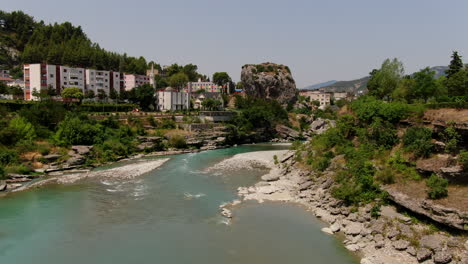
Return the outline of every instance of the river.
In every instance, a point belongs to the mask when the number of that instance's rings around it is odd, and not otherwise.
[[[286,148],[267,144],[257,144],[191,154],[172,156],[170,160],[159,168],[136,179],[118,180],[96,178],[84,180],[72,185],[52,185],[7,196],[0,199],[0,263],[22,264],[27,263],[68,264],[97,263],[101,264],[140,263],[273,263],[344,264],[358,263],[335,238],[319,231],[324,225],[310,213],[298,206],[273,203],[246,203],[234,210],[234,218],[229,225],[219,213],[219,205],[237,198],[236,187],[250,185],[258,181],[258,177],[265,173],[266,169],[244,170],[225,172],[209,172],[205,170],[222,160],[238,153]]]

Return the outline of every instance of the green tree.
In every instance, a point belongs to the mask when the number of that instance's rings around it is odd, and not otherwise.
[[[98,91],[97,98],[98,96],[99,100],[103,100],[107,98],[107,96],[106,92],[102,89],[98,89]]]
[[[65,88],[61,93],[61,96],[64,98],[69,98],[82,99],[83,97],[83,93],[79,88],[75,87],[67,87],[69,88]]]
[[[23,141],[21,140],[31,141],[36,138],[36,133],[33,125],[24,118],[19,116],[17,116],[11,120],[8,127],[13,131],[15,131],[15,141]]]
[[[217,72],[213,74],[213,79],[212,79],[214,83],[220,86],[228,84],[231,80],[230,76],[225,72]]]
[[[371,72],[371,77],[368,83],[367,87],[370,95],[373,95],[381,99],[385,98],[389,99],[390,96],[397,87],[398,84],[404,75],[404,71],[403,64],[395,58],[393,60],[387,59],[384,61],[380,69],[375,71]]]
[[[155,97],[154,99],[155,92],[154,88],[150,85],[149,84],[145,84],[135,88],[128,92],[128,99],[133,103],[140,105],[141,108],[145,110],[150,110],[154,108],[155,102]]]
[[[119,95],[116,90],[112,88],[111,90],[110,88],[109,98],[115,100],[119,98]]]
[[[415,84],[415,80],[409,76],[405,76],[398,84],[395,90],[393,91],[392,96],[395,100],[410,102],[413,98],[412,95],[413,97],[412,91],[414,90]]]
[[[464,96],[468,94],[468,68],[459,71],[455,73],[449,78],[448,77],[446,83],[447,91],[449,96]]]
[[[86,90],[84,97],[88,99],[92,99],[95,98],[95,94],[93,90],[88,90],[87,92]]]
[[[414,79],[415,81],[413,90],[412,94],[413,94],[412,98],[420,98],[425,100],[426,103],[430,97],[434,96],[438,88],[436,80],[434,79],[435,75],[435,72],[433,71],[428,67],[427,67],[414,74]]]
[[[188,83],[189,79],[185,73],[176,73],[169,78],[169,85],[175,88],[180,89],[186,85]]]
[[[449,69],[446,71],[447,75],[448,80],[449,79],[455,74],[462,70],[464,66],[462,61],[461,56],[459,56],[457,51],[453,51],[451,58],[453,58],[452,59],[449,65]]]

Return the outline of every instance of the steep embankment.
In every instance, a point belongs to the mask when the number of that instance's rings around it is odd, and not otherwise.
[[[451,236],[444,232],[438,232],[432,227],[421,223],[396,211],[393,206],[383,206],[380,211],[380,217],[376,220],[374,209],[371,204],[360,208],[348,206],[343,202],[332,197],[331,192],[335,184],[333,180],[337,169],[342,166],[341,157],[336,157],[326,171],[319,173],[305,169],[295,161],[294,152],[289,152],[278,158],[278,165],[274,166],[270,174],[263,176],[261,181],[253,186],[239,188],[239,194],[244,200],[296,202],[303,205],[330,226],[321,230],[329,234],[338,234],[345,237],[344,244],[348,250],[358,253],[362,258],[361,263],[367,264],[371,263],[375,264],[402,263],[408,264],[425,263],[466,263],[468,254],[468,242],[464,236]],[[239,200],[222,207],[223,216],[232,217],[230,208],[239,204]]]

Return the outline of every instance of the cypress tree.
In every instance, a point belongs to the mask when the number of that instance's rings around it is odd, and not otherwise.
[[[463,69],[464,66],[460,56],[459,56],[457,51],[453,51],[453,53],[451,57],[452,59],[450,63],[449,68],[446,72],[447,73],[447,77],[448,79],[458,72]]]

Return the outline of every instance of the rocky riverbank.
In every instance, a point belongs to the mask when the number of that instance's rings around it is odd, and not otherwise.
[[[265,166],[270,166],[271,170],[269,174],[263,176],[261,181],[253,186],[239,188],[238,193],[242,200],[271,201],[291,202],[300,204],[330,226],[322,229],[322,231],[331,235],[339,234],[344,237],[343,243],[347,249],[359,255],[363,264],[378,264],[401,263],[409,264],[423,263],[427,264],[436,263],[455,263],[464,264],[468,263],[468,241],[466,236],[452,234],[436,230],[432,227],[424,224],[400,213],[392,206],[382,206],[378,218],[374,218],[373,206],[369,205],[359,208],[347,206],[331,196],[331,189],[333,185],[333,169],[336,165],[332,164],[329,169],[320,175],[301,168],[295,164],[293,152],[280,152],[274,153],[270,152],[264,154],[258,153],[254,154],[250,153],[237,155],[222,162],[222,167],[250,166],[242,160],[261,158],[259,162]],[[223,205],[221,209],[224,216],[233,217],[232,209],[241,202],[236,201],[231,204]],[[278,156],[276,164],[273,159],[274,155]],[[264,161],[270,157],[269,163]]]
[[[162,159],[148,160],[144,160],[140,161],[130,164],[105,170],[93,171],[85,171],[61,175],[51,176],[43,179],[36,182],[31,183],[12,190],[14,192],[22,191],[33,188],[37,188],[49,184],[71,184],[83,179],[90,178],[99,177],[105,179],[105,178],[122,179],[132,179],[136,177],[140,176],[153,170],[159,167],[169,160],[169,158],[160,158]]]

